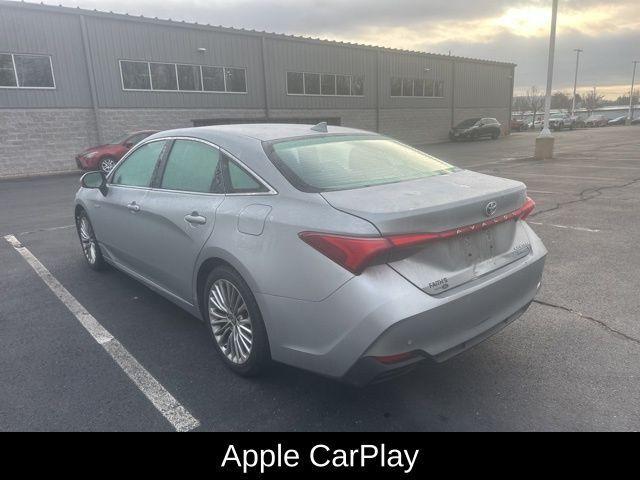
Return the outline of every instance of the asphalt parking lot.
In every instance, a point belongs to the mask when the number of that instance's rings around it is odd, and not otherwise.
[[[130,278],[114,270],[98,273],[86,268],[73,225],[72,202],[78,183],[78,175],[0,181],[0,430],[170,430],[174,428],[52,292],[20,254],[1,237],[13,234],[96,320],[107,329],[148,372],[200,422],[198,429],[245,431],[280,430],[386,430],[390,431],[457,430],[640,430],[640,248],[640,127],[614,127],[556,133],[556,160],[531,161],[535,133],[517,133],[503,139],[427,146],[423,149],[461,167],[525,182],[538,207],[529,221],[549,249],[543,287],[528,312],[508,328],[472,350],[444,364],[427,364],[410,374],[386,383],[357,389],[289,367],[275,366],[263,379],[246,380],[233,375],[220,363],[200,322]]]

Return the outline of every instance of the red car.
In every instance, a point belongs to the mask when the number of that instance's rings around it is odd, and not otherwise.
[[[75,157],[78,168],[82,170],[101,170],[105,173],[108,173],[124,155],[128,150],[141,141],[153,134],[157,133],[157,131],[146,130],[128,134],[112,143],[89,148]]]

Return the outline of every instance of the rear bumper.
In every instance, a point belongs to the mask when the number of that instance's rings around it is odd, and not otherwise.
[[[326,299],[319,302],[308,302],[263,295],[256,296],[265,317],[274,360],[361,385],[411,367],[423,359],[444,361],[468,349],[494,334],[519,317],[526,309],[536,295],[541,280],[547,250],[529,227],[525,227],[531,241],[532,253],[516,262],[441,295],[431,296],[414,286],[389,266],[383,265],[368,269],[361,275],[353,278]],[[374,357],[384,357],[412,351],[416,355],[405,362],[394,364],[382,364]]]

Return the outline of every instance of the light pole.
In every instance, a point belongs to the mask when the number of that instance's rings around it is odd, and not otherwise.
[[[633,70],[631,87],[630,94],[629,111],[628,116],[626,122],[627,125],[630,125],[633,118],[632,119],[633,111],[633,97],[635,82],[635,77],[637,64],[640,63],[640,61],[633,61],[633,66],[634,64]]]
[[[584,51],[581,49],[573,49],[576,53],[576,61],[575,76],[574,81],[573,96],[571,112],[571,116],[573,117],[574,116],[576,101],[576,97],[577,83],[578,73],[579,61],[580,53]]]
[[[535,158],[539,160],[553,158],[554,139],[549,128],[549,124],[551,101],[553,73],[555,46],[557,18],[558,0],[553,0],[550,38],[548,62],[548,69],[546,91],[544,119],[544,125],[540,135],[536,138],[535,153]]]

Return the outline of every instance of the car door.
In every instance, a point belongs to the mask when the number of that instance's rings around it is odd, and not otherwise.
[[[106,193],[103,195],[99,192],[92,202],[91,219],[97,237],[106,252],[108,258],[122,266],[140,272],[144,270],[144,265],[141,261],[142,255],[146,248],[146,239],[142,226],[147,213],[144,208],[145,200],[159,165],[159,161],[166,144],[165,140],[156,140],[144,144],[135,149],[122,161],[108,178]]]
[[[140,233],[145,240],[146,248],[141,254],[145,267],[145,276],[153,283],[190,304],[194,304],[192,280],[197,257],[205,243],[214,230],[216,222],[216,210],[225,199],[223,176],[220,160],[221,155],[218,147],[205,141],[189,138],[174,138],[167,147],[154,185],[145,198],[145,208],[144,231]]]

